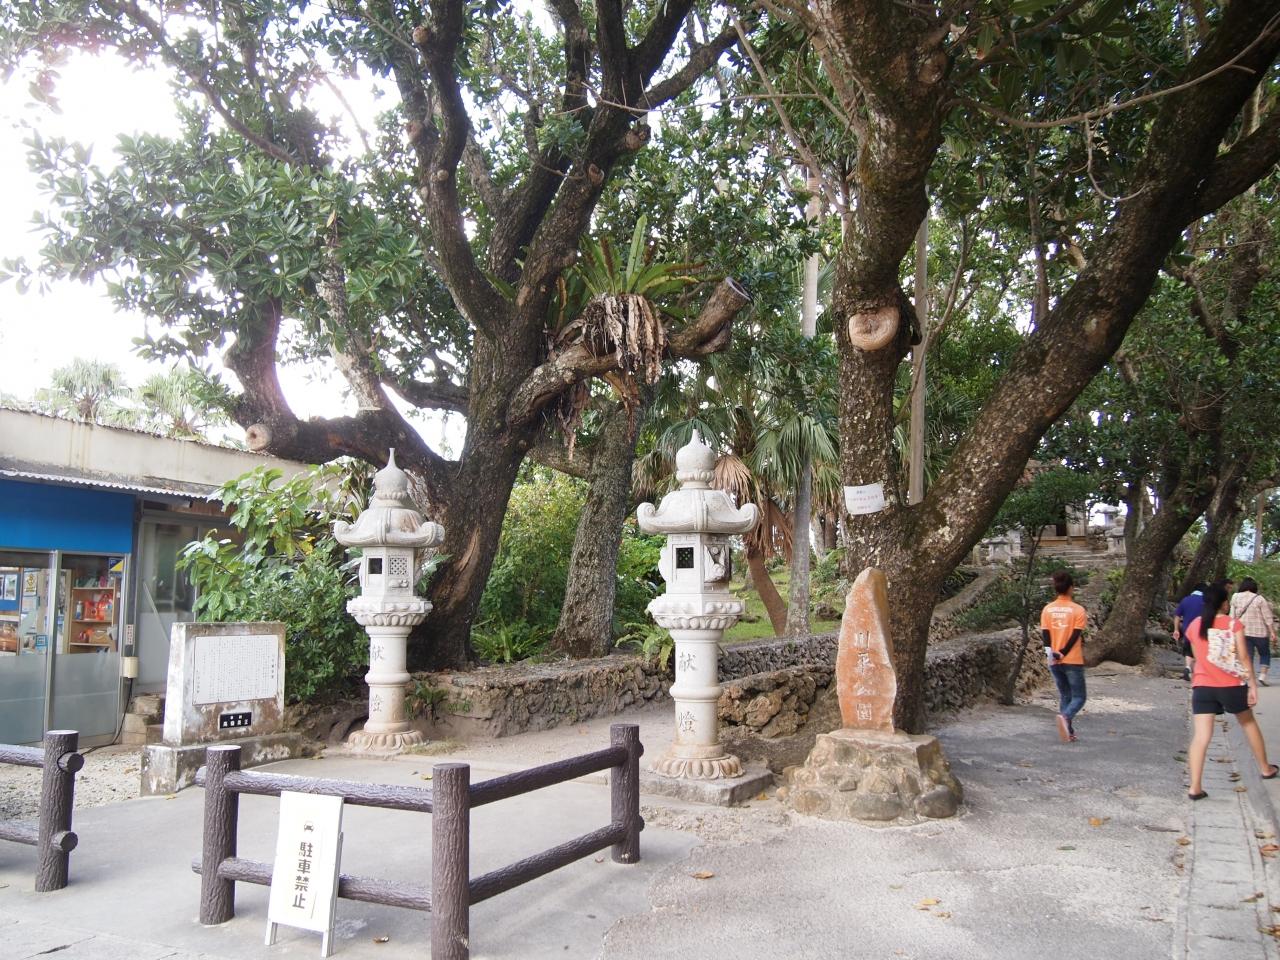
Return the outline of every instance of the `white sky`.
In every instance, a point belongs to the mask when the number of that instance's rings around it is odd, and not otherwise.
[[[105,166],[112,161],[117,135],[143,133],[176,135],[178,125],[165,76],[155,70],[137,71],[108,54],[99,56],[76,55],[60,68],[56,93],[62,112],[57,115],[30,100],[26,79],[18,72],[0,91],[0,258],[24,256],[34,263],[41,242],[31,223],[33,213],[46,207],[34,174],[27,169],[24,123],[36,123],[44,136],[62,136],[92,147],[94,161]],[[24,400],[47,383],[51,372],[78,356],[119,364],[133,386],[165,367],[144,361],[133,352],[132,339],[145,333],[145,321],[140,315],[115,311],[102,285],[59,280],[43,293],[34,288],[20,295],[12,282],[0,285],[0,391]],[[345,398],[345,383],[335,369],[282,367],[280,379],[293,409],[301,418],[354,413],[356,406]],[[453,450],[444,441],[439,417],[432,416],[428,422],[413,421],[440,452],[450,456],[460,445],[461,418],[451,416],[447,434]],[[360,110],[366,97],[370,109],[377,109],[366,91],[348,88],[344,91]],[[322,87],[313,99],[333,98]],[[335,115],[342,111],[335,99],[329,111]]]

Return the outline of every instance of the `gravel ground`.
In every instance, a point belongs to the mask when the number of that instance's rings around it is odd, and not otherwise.
[[[76,777],[75,807],[79,809],[99,806],[133,798],[139,796],[140,776],[140,749],[128,746],[111,746],[92,750],[85,755],[85,765]],[[0,765],[0,819],[21,818],[34,818],[37,813],[42,771],[37,768]]]

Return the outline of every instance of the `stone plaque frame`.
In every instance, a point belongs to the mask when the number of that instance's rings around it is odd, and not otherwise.
[[[283,623],[174,623],[172,630],[164,722],[163,743],[176,746],[206,743],[281,732],[284,706],[285,628]],[[250,714],[251,724],[226,727],[219,720],[224,714]]]

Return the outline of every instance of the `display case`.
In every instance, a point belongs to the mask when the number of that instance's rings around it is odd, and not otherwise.
[[[71,587],[71,611],[70,626],[67,636],[67,651],[71,653],[106,650],[117,651],[119,600],[115,584],[109,584],[79,585]]]

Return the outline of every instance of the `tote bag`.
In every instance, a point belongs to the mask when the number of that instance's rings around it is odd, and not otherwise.
[[[1221,629],[1209,628],[1207,632],[1207,660],[1216,667],[1232,675],[1243,678],[1247,675],[1247,671],[1238,659],[1235,634],[1232,629]]]

